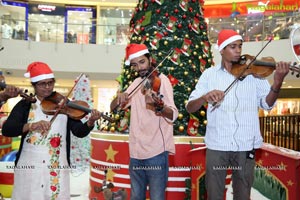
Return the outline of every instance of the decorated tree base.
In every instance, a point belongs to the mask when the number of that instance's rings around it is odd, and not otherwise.
[[[300,185],[300,153],[292,150],[274,146],[270,144],[264,144],[262,148],[256,151],[256,161],[255,178],[253,186],[253,190],[257,191],[262,196],[267,199],[288,200],[300,199],[300,195],[299,191]],[[193,166],[194,165],[204,166],[199,170],[192,170],[191,177],[191,200],[197,200],[206,199],[205,187],[204,183],[205,177],[205,157],[206,147],[202,147],[191,150],[190,154]],[[227,182],[228,186],[230,183],[230,173]],[[224,192],[224,200],[226,196],[226,189]],[[259,199],[256,197],[251,197],[251,199]]]
[[[99,133],[93,132],[91,135],[91,150],[90,193],[89,195],[90,199],[104,199],[104,195],[102,186],[110,183],[114,186],[111,190],[115,192],[119,191],[121,189],[125,189],[130,197],[130,181],[128,169],[129,163],[129,156],[128,141],[129,135],[119,134]],[[188,188],[185,182],[191,178],[191,161],[187,153],[193,148],[203,146],[203,137],[175,137],[176,155],[169,155],[169,163],[170,167],[169,174],[169,179],[166,192],[167,198],[171,200],[176,199],[185,199],[188,194],[186,191]],[[107,170],[106,179],[105,178],[105,170]],[[202,167],[200,166],[195,166],[195,168]]]

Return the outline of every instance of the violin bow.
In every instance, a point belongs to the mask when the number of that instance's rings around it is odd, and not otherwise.
[[[69,97],[70,95],[73,91],[75,87],[78,83],[80,79],[81,79],[84,74],[85,73],[81,73],[75,82],[75,83],[66,97]]]
[[[241,72],[239,76],[235,78],[235,80],[225,89],[224,94],[226,95],[232,87],[236,84],[238,80],[240,80],[243,75],[246,71],[257,58],[261,53],[269,44],[272,40],[273,39],[269,39],[268,41],[263,47],[256,55],[247,65],[247,67],[245,67],[245,69]],[[220,103],[218,102],[213,102],[212,106],[215,107],[211,110],[213,111],[216,107],[220,105]]]

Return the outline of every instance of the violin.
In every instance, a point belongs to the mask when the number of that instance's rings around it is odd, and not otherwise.
[[[144,89],[150,89],[154,91],[155,92],[159,92],[160,86],[161,85],[161,81],[159,77],[159,72],[156,70],[154,70],[152,74],[147,79],[144,84]]]
[[[163,94],[162,96],[159,92],[161,84],[161,80],[159,77],[159,72],[156,70],[155,69],[145,82],[144,84],[144,88],[142,88],[142,92],[144,95],[148,92],[150,93],[152,98],[154,101],[154,106],[157,107],[162,107],[164,103],[162,100]]]
[[[139,83],[128,95],[129,98],[133,95],[140,86],[143,83],[147,80],[152,80],[152,83],[151,83],[146,86],[144,86],[145,90],[148,86],[148,88],[152,88],[155,92],[156,89],[158,92],[160,85],[160,78],[158,77],[159,73],[157,72],[157,68],[169,57],[174,50],[172,49],[171,49],[161,62],[146,76],[144,77],[143,78]],[[119,110],[121,106],[122,108],[123,106],[124,105],[116,104],[115,106],[111,106],[111,111],[114,112]],[[112,101],[116,101],[116,97],[115,99]],[[144,85],[146,85],[145,83]]]
[[[255,59],[258,56],[253,56],[246,54],[240,57],[239,61],[233,63],[232,68],[230,73],[236,77],[236,79],[228,86],[224,92],[225,94],[226,95],[232,87],[238,80],[242,80],[248,75],[253,75],[254,77],[263,78],[267,77],[267,76],[271,75],[276,68],[276,62],[274,58],[272,57],[265,57],[260,60]],[[299,78],[300,76],[300,71],[299,66],[296,62],[291,64],[289,68],[292,72],[292,74],[297,73],[296,77]],[[213,102],[212,106],[216,107],[220,104],[216,102]]]
[[[248,75],[252,75],[259,78],[264,78],[272,74],[273,72],[276,68],[276,62],[274,58],[272,57],[265,57],[260,60],[256,60],[255,57],[247,54],[241,56],[239,61],[234,63],[231,70],[231,74],[238,78],[243,78]],[[292,73],[296,72],[298,73],[296,76],[298,79],[300,75],[300,71],[297,63],[294,63],[290,65],[290,69]]]
[[[27,101],[33,103],[37,102],[36,101],[36,99],[33,94],[28,95],[27,93],[28,91],[27,89],[23,91],[24,90],[21,90],[19,91],[19,95]],[[5,89],[7,85],[5,84],[7,83],[1,82],[0,83],[0,87],[1,89]]]
[[[70,118],[78,120],[83,118],[86,115],[92,111],[89,107],[88,103],[84,101],[77,100],[73,101],[71,101],[64,96],[57,92],[53,92],[51,95],[43,99],[41,103],[42,110],[45,114],[50,115],[56,115],[59,113],[68,115]],[[114,122],[114,119],[111,118],[101,113],[101,117],[106,120],[110,122]]]

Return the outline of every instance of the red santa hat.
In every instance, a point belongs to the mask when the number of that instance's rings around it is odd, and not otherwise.
[[[126,65],[130,65],[130,61],[135,58],[139,57],[145,54],[149,53],[147,46],[144,44],[139,44],[131,43],[133,44],[128,44],[126,48],[126,54],[125,63]]]
[[[52,78],[54,78],[54,75],[52,71],[48,65],[42,62],[32,62],[27,68],[27,72],[23,75],[27,78],[30,78],[31,82],[37,82],[41,80]]]
[[[218,46],[218,50],[220,51],[229,44],[235,41],[239,40],[243,40],[241,35],[239,35],[236,31],[229,29],[224,29],[219,32],[217,44]]]

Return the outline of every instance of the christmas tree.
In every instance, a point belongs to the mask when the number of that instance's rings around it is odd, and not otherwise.
[[[85,171],[85,170],[89,168],[90,162],[90,140],[89,136],[83,138],[79,138],[71,134],[71,153],[70,157],[72,168],[72,175],[77,176],[78,176]],[[76,84],[73,90],[73,95],[71,100],[74,101],[83,101],[87,103],[88,103],[90,109],[91,108],[92,110],[93,105],[93,101],[91,93],[90,85],[90,81],[88,77],[84,74],[81,74],[76,80],[75,82]],[[89,116],[89,114],[84,117],[80,120],[84,123],[88,120]]]
[[[203,14],[203,0],[139,0],[138,4],[133,13],[130,23],[130,43],[144,43],[149,49],[154,61],[155,67],[163,60],[165,61],[159,65],[158,70],[168,76],[173,86],[174,96],[175,103],[179,111],[179,115],[174,125],[174,135],[189,135],[193,136],[200,135],[204,135],[206,122],[206,108],[202,107],[199,111],[191,115],[186,112],[185,105],[191,92],[194,88],[199,78],[204,70],[212,65],[212,57],[211,46],[208,40],[207,27]],[[129,66],[123,65],[121,73],[120,90],[124,91],[139,74]],[[122,120],[124,116],[128,118],[130,110],[122,111],[115,112],[115,118],[123,123],[114,123],[110,129],[124,131],[124,127],[129,127],[130,120],[126,126]]]

